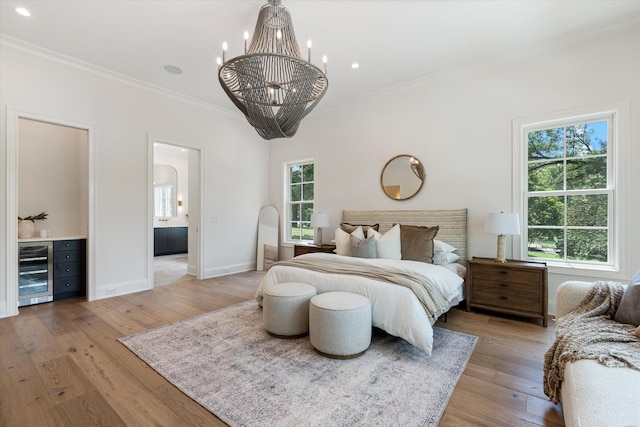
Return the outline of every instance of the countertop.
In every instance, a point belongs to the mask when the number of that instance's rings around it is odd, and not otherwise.
[[[71,240],[85,239],[88,238],[84,235],[64,235],[66,236],[61,236],[37,237],[18,239],[18,243],[27,242],[46,242],[50,241]]]

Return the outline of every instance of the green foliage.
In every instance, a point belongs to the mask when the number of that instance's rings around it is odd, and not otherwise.
[[[294,240],[313,240],[314,234],[313,230],[310,226],[311,215],[314,213],[314,202],[315,195],[314,186],[314,163],[292,166],[290,170],[290,194],[291,210],[290,214],[291,226],[291,234],[290,238]]]
[[[608,222],[608,197],[606,193],[584,194],[549,195],[549,192],[580,190],[595,190],[607,188],[607,159],[606,122],[596,122],[535,131],[528,133],[528,188],[530,193],[528,201],[528,216],[529,256],[552,259],[559,258],[567,259],[594,262],[607,262]],[[544,192],[547,194],[537,196],[535,192]]]
[[[18,221],[29,220],[33,222],[42,220],[46,220],[48,213],[44,212],[39,213],[41,214],[34,215],[30,215],[24,218],[18,217]]]

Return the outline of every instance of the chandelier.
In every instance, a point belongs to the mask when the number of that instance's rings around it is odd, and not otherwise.
[[[248,121],[264,139],[286,138],[294,136],[301,121],[317,104],[326,92],[328,85],[326,74],[326,56],[323,57],[324,71],[311,63],[311,41],[307,42],[308,54],[307,60],[302,59],[295,35],[289,11],[282,5],[280,0],[271,0],[261,8],[251,42],[247,49],[249,34],[244,32],[244,55],[226,60],[227,43],[223,44],[223,59],[218,58],[218,75],[222,88],[234,104],[246,117]]]

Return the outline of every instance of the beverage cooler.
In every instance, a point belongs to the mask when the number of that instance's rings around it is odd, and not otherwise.
[[[21,242],[19,245],[19,284],[18,307],[53,301],[53,276],[52,272],[53,250],[53,242]]]

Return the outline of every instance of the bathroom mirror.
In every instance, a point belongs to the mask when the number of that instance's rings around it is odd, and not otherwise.
[[[412,198],[419,192],[423,185],[425,180],[425,171],[422,162],[415,157],[410,155],[398,155],[389,160],[385,165],[382,171],[380,179],[382,188],[385,194],[389,197],[395,200],[406,200]]]
[[[172,166],[160,164],[154,164],[154,176],[153,180],[154,196],[154,217],[177,217],[177,170]]]

